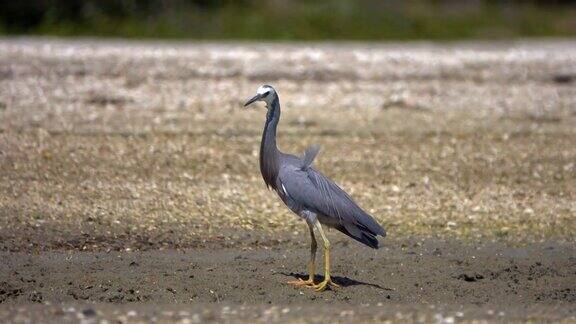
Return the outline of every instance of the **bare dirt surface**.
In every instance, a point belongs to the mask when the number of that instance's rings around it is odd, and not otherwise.
[[[351,318],[376,320],[397,319],[398,313],[416,321],[420,316],[433,321],[438,316],[466,319],[557,319],[575,315],[576,291],[576,257],[574,245],[561,245],[546,243],[514,248],[492,243],[469,245],[433,240],[408,240],[403,242],[390,242],[378,251],[368,251],[356,244],[334,247],[334,280],[343,288],[319,294],[310,290],[299,290],[285,284],[288,280],[306,276],[297,270],[303,269],[307,255],[305,249],[287,249],[283,247],[264,249],[202,249],[175,251],[119,252],[46,252],[36,255],[21,253],[2,253],[3,262],[0,266],[0,299],[13,314],[20,305],[48,302],[66,307],[49,306],[33,308],[56,320],[67,318],[77,319],[80,313],[90,308],[103,318],[115,319],[132,314],[133,319],[170,318],[174,316],[192,320],[240,318],[266,321],[273,317],[279,320],[301,318],[306,314],[317,320],[347,320]],[[120,313],[109,313],[110,304],[122,305]]]
[[[323,44],[179,43],[38,39],[0,39],[0,258],[0,321],[146,321],[318,321],[384,320],[452,322],[458,319],[576,321],[576,115],[576,42],[563,40],[491,43]],[[335,232],[328,233],[334,247],[333,272],[342,289],[320,293],[292,288],[282,283],[303,274],[308,256],[308,229],[265,188],[258,171],[257,152],[264,119],[264,109],[240,109],[241,104],[262,83],[272,84],[279,92],[283,108],[278,144],[286,152],[300,152],[313,142],[322,146],[316,166],[353,195],[390,233],[378,251],[369,250]]]

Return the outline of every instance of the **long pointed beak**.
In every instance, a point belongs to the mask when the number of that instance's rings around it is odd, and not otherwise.
[[[257,94],[245,103],[244,106],[245,107],[251,104],[259,99],[260,99],[260,95],[258,94]]]

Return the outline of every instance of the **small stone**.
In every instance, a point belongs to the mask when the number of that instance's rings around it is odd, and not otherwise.
[[[82,311],[83,316],[87,318],[96,316],[96,314],[97,314],[95,310],[91,308],[87,308]]]

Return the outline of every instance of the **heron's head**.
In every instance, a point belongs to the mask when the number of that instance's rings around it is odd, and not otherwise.
[[[257,91],[255,96],[248,100],[244,105],[244,107],[245,107],[257,101],[264,101],[268,107],[272,101],[276,96],[276,92],[274,88],[268,85],[264,85],[259,87]]]

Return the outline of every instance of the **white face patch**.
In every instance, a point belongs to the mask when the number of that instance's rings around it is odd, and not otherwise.
[[[272,87],[268,86],[260,86],[257,90],[257,94],[260,95],[268,94],[266,96],[261,99],[259,99],[269,104],[274,96],[272,95],[276,92],[275,91]]]
[[[270,91],[273,92],[275,91],[270,87],[266,86],[260,86],[257,90],[257,94],[261,95],[265,93]]]

